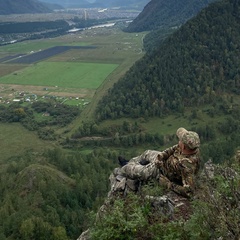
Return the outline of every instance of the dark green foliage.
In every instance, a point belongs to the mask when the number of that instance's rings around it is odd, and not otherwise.
[[[240,74],[239,70],[240,60],[239,61],[240,23],[239,19],[240,11],[239,2],[234,3],[230,1],[222,1],[213,4],[204,10],[196,17],[188,22],[172,35],[164,41],[154,53],[147,55],[136,63],[128,72],[109,92],[101,101],[97,110],[97,116],[100,120],[110,118],[115,119],[121,117],[142,117],[155,116],[160,117],[171,112],[184,112],[185,106],[197,106],[208,103],[217,104],[225,93],[240,94]],[[225,102],[221,100],[223,107]]]
[[[143,42],[144,47],[145,51],[150,55],[152,51],[154,54],[154,52],[165,39],[170,36],[173,32],[177,30],[179,28],[163,28],[163,27],[159,30],[154,30],[149,33],[144,37]]]
[[[143,128],[136,122],[133,124],[127,121],[123,121],[122,125],[112,125],[107,127],[101,128],[94,122],[84,122],[78,129],[73,135],[72,133],[71,139],[66,139],[65,143],[62,144],[66,147],[74,147],[78,144],[82,144],[86,146],[116,146],[129,147],[136,146],[144,144],[159,145],[164,145],[164,137],[159,134],[153,134],[145,133]]]
[[[136,122],[133,124],[127,121],[125,121],[121,124],[123,125],[113,125],[103,128],[100,129],[97,123],[93,122],[83,122],[81,126],[79,126],[78,130],[73,134],[72,138],[78,138],[95,135],[101,136],[105,136],[112,137],[116,135],[117,134],[121,135],[125,135],[135,133],[141,132],[142,130],[138,123]]]
[[[228,162],[222,165],[215,167],[215,177],[208,182],[202,185],[202,189],[199,195],[199,200],[194,202],[194,213],[191,218],[186,225],[186,229],[191,232],[191,239],[216,239],[220,238],[227,239],[239,239],[240,235],[239,225],[240,213],[239,208],[240,194],[239,169],[240,171],[239,165],[231,165],[231,169]]]
[[[184,240],[188,240],[188,233],[183,229],[184,224],[176,221],[170,222],[168,217],[160,212],[154,210],[149,201],[137,195],[133,195],[129,194],[125,199],[116,199],[113,204],[113,205],[109,207],[106,213],[96,224],[92,225],[91,232],[91,239],[114,240],[126,239],[131,240],[142,240],[146,239],[153,240],[158,240],[163,239],[174,240],[179,239]]]
[[[144,9],[132,23],[131,22],[126,31],[132,32],[136,32],[147,31],[156,29],[164,27],[174,27],[179,26],[184,23],[189,19],[196,15],[201,9],[205,7],[210,3],[216,0],[167,0],[169,1],[161,0],[153,0],[148,3]]]
[[[21,33],[31,33],[35,32],[44,31],[51,29],[66,28],[69,26],[67,22],[63,20],[58,20],[56,21],[35,22],[27,22],[9,23],[1,23],[0,26],[0,31],[2,34]]]
[[[1,165],[0,176],[0,224],[1,234],[9,239],[41,239],[58,240],[77,239],[85,225],[85,214],[88,209],[95,209],[106,195],[108,188],[108,177],[115,164],[116,154],[112,152],[104,150],[95,151],[91,154],[87,155],[82,155],[78,153],[67,154],[58,148],[47,152],[43,155],[29,152],[22,156],[10,159]]]
[[[114,204],[113,204],[112,208],[109,208],[107,213],[101,220],[97,222],[95,227],[94,227],[91,235],[92,239],[99,240],[97,239],[108,240],[130,240],[137,239],[138,232],[142,229],[147,229],[147,223],[146,214],[143,210],[144,207],[147,208],[147,206],[142,207],[138,201],[137,196],[131,195],[125,202],[120,200],[115,200]]]
[[[35,102],[32,104],[24,107],[19,103],[15,103],[8,106],[1,105],[0,110],[0,122],[19,122],[25,127],[29,130],[33,131],[35,130],[39,130],[39,136],[44,139],[54,139],[54,133],[49,129],[40,129],[47,126],[65,126],[71,122],[75,118],[79,115],[79,111],[78,107],[61,104],[58,102],[53,100],[45,102],[39,101]],[[40,120],[35,117],[34,113],[42,114],[42,115],[46,114],[48,115]]]

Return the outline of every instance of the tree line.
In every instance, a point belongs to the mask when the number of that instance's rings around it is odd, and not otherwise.
[[[31,131],[37,131],[40,138],[48,140],[55,140],[56,136],[52,127],[57,126],[62,127],[68,124],[80,114],[79,108],[75,106],[71,106],[66,104],[62,104],[54,99],[48,101],[36,101],[31,104],[25,105],[21,103],[14,103],[6,106],[4,105],[0,105],[0,122],[7,122],[9,123],[14,122],[18,122],[26,128]]]

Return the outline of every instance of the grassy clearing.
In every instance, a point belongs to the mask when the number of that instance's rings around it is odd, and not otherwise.
[[[7,124],[1,123],[0,126],[0,130],[1,134],[0,137],[1,149],[0,162],[3,160],[8,158],[12,156],[18,156],[22,154],[27,150],[42,152],[44,149],[52,147],[52,143],[45,141],[40,140],[34,132],[31,132],[26,129],[19,124],[18,123],[14,124],[14,123]]]
[[[0,83],[11,84],[27,85],[46,86],[56,86],[66,88],[84,88],[97,89],[102,83],[105,79],[118,65],[114,64],[107,64],[85,63],[79,63],[47,62],[41,62],[32,66],[16,72],[13,74],[8,75],[0,78]]]
[[[151,134],[153,134],[158,133],[162,135],[171,134],[175,134],[176,130],[180,127],[183,127],[189,129],[197,127],[200,127],[208,125],[210,126],[214,126],[224,121],[225,120],[225,116],[224,115],[213,118],[208,115],[205,111],[210,106],[206,106],[199,108],[199,109],[197,113],[197,117],[193,119],[191,116],[192,114],[192,109],[186,109],[184,114],[172,115],[166,116],[168,117],[158,118],[142,119],[126,119],[124,118],[115,120],[111,120],[103,121],[100,125],[100,127],[104,128],[115,124],[120,125],[125,121],[131,122],[133,124],[136,122],[142,126],[145,130],[147,132]]]

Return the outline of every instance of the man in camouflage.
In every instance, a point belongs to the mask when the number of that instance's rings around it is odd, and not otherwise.
[[[167,188],[173,190],[173,191],[186,197],[190,197],[193,193],[195,188],[194,177],[197,172],[198,172],[200,163],[200,152],[199,154],[200,141],[199,137],[197,133],[192,131],[188,131],[183,128],[179,128],[176,133],[180,143],[161,152],[157,151],[149,150],[145,151],[142,155],[131,159],[126,165],[121,168],[121,174],[127,178],[142,181],[146,181],[154,179],[157,179],[161,185],[167,186]]]

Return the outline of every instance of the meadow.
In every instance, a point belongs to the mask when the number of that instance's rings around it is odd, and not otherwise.
[[[72,62],[74,63],[64,62],[41,62],[25,68],[14,72],[0,78],[0,83],[5,84],[31,85],[40,86],[50,87],[57,86],[63,88],[84,88],[97,89],[111,72],[115,70],[118,65],[114,64],[86,63],[80,63]]]
[[[0,138],[1,146],[0,163],[4,160],[10,158],[10,157],[19,156],[26,152],[26,151],[37,152],[41,152],[46,151],[46,148],[53,148],[54,146],[53,142],[45,141],[39,139],[35,132],[29,131],[19,124],[17,123],[1,123],[0,126],[0,131],[1,133]]]

